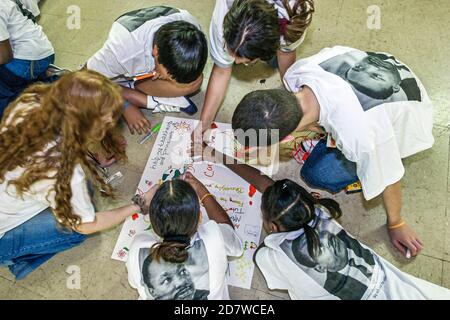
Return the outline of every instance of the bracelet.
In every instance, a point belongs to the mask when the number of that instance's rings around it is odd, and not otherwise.
[[[138,194],[135,194],[132,198],[131,200],[133,204],[137,205],[140,209],[140,213],[145,215],[146,214],[149,212],[145,212],[144,207],[145,209],[145,198]]]
[[[205,194],[200,200],[200,203],[203,207],[204,205],[203,203],[204,201],[207,197],[213,197],[215,200],[215,196],[213,194],[209,193]]]
[[[386,226],[389,227],[387,228],[391,230],[399,228],[405,225],[407,223],[402,219],[401,218],[400,222],[394,225],[390,225]]]

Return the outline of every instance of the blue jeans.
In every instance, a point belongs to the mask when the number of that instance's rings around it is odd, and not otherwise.
[[[22,279],[34,270],[47,261],[59,252],[75,247],[85,240],[87,236],[71,231],[63,230],[58,224],[50,208],[48,208],[31,219],[4,234],[0,241],[0,265],[7,266],[14,275],[17,281]]]
[[[327,148],[325,140],[321,140],[316,146],[304,164],[300,172],[302,179],[308,184],[313,187],[327,190],[332,193],[339,192],[349,185],[358,181],[359,181],[356,171],[356,163],[347,160],[343,154],[336,148]]]
[[[38,81],[51,82],[56,79],[46,79],[45,73],[50,64],[54,63],[55,55],[52,55],[39,61],[20,60],[22,59],[14,59],[6,65],[0,65],[0,119],[3,114],[4,109],[25,89],[34,82]]]

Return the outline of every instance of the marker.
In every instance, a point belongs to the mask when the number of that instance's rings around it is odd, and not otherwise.
[[[158,133],[162,125],[163,124],[159,123],[158,124],[154,126],[151,130],[139,143],[141,145],[148,141],[154,134]]]
[[[158,74],[156,73],[158,72],[154,71],[149,73],[130,77],[129,76],[121,75],[114,77],[110,78],[110,80],[118,80],[122,79],[128,81],[134,81],[134,82],[147,79],[150,78],[152,78]]]
[[[153,71],[153,72],[146,74],[141,75],[133,77],[133,81],[137,81],[144,80],[150,78],[152,78],[157,74],[156,71]]]

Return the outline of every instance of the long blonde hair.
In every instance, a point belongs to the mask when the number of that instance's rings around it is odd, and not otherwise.
[[[58,222],[64,226],[75,230],[81,222],[80,217],[73,212],[70,202],[72,197],[71,180],[76,165],[81,165],[84,171],[91,176],[95,184],[101,188],[106,196],[113,196],[112,188],[106,184],[97,172],[94,165],[86,159],[90,147],[97,144],[107,153],[113,153],[118,160],[126,159],[125,151],[119,142],[121,138],[115,129],[123,107],[123,100],[118,86],[97,72],[84,70],[65,75],[52,85],[37,84],[29,88],[7,108],[0,126],[1,130],[0,137],[0,183],[4,183],[6,173],[20,167],[25,169],[19,178],[9,181],[8,185],[15,187],[18,196],[23,197],[24,193],[30,191],[32,185],[42,180],[49,179],[54,180],[54,187],[49,191],[54,191],[56,206],[53,211]],[[30,106],[36,105],[32,108],[22,108],[19,106]]]

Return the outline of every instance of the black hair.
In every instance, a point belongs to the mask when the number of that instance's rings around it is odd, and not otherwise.
[[[158,49],[158,62],[164,66],[173,79],[179,83],[191,83],[200,77],[206,64],[208,53],[207,41],[204,33],[192,24],[185,21],[175,21],[163,25],[155,34],[154,43]]]
[[[262,60],[270,60],[276,53],[280,46],[280,29],[278,21],[278,13],[273,4],[269,4],[266,0],[235,0],[225,17],[223,23],[224,38],[229,50],[239,57],[253,60],[258,58]]]
[[[163,242],[155,244],[151,249],[150,255],[152,259],[159,261],[160,258],[168,262],[175,263],[182,263],[186,261],[188,257],[187,249],[190,245],[190,239],[196,231],[198,226],[200,207],[198,196],[190,184],[179,179],[164,182],[156,192],[151,202],[149,210],[151,224],[155,233],[163,238]]]
[[[315,210],[317,206],[321,206],[328,210],[332,218],[337,218],[341,216],[342,212],[338,203],[331,199],[316,199],[305,189],[289,179],[285,179],[276,182],[265,191],[262,196],[262,208],[263,218],[266,223],[273,223],[278,226],[283,228],[286,232],[295,231],[303,228],[305,232],[309,254],[314,258],[319,253],[320,247],[320,239],[314,224],[312,227],[308,224],[316,220]]]
[[[252,92],[246,95],[237,106],[232,118],[232,127],[235,133],[236,139],[243,145],[249,147],[254,147],[252,141],[248,141],[242,134],[252,129],[257,130],[267,130],[267,137],[266,141],[262,141],[260,135],[255,139],[257,146],[265,146],[277,143],[283,139],[295,130],[300,122],[303,114],[299,106],[299,102],[294,94],[282,89],[273,89],[269,90],[260,90]],[[272,141],[272,130],[278,130],[278,141]]]

